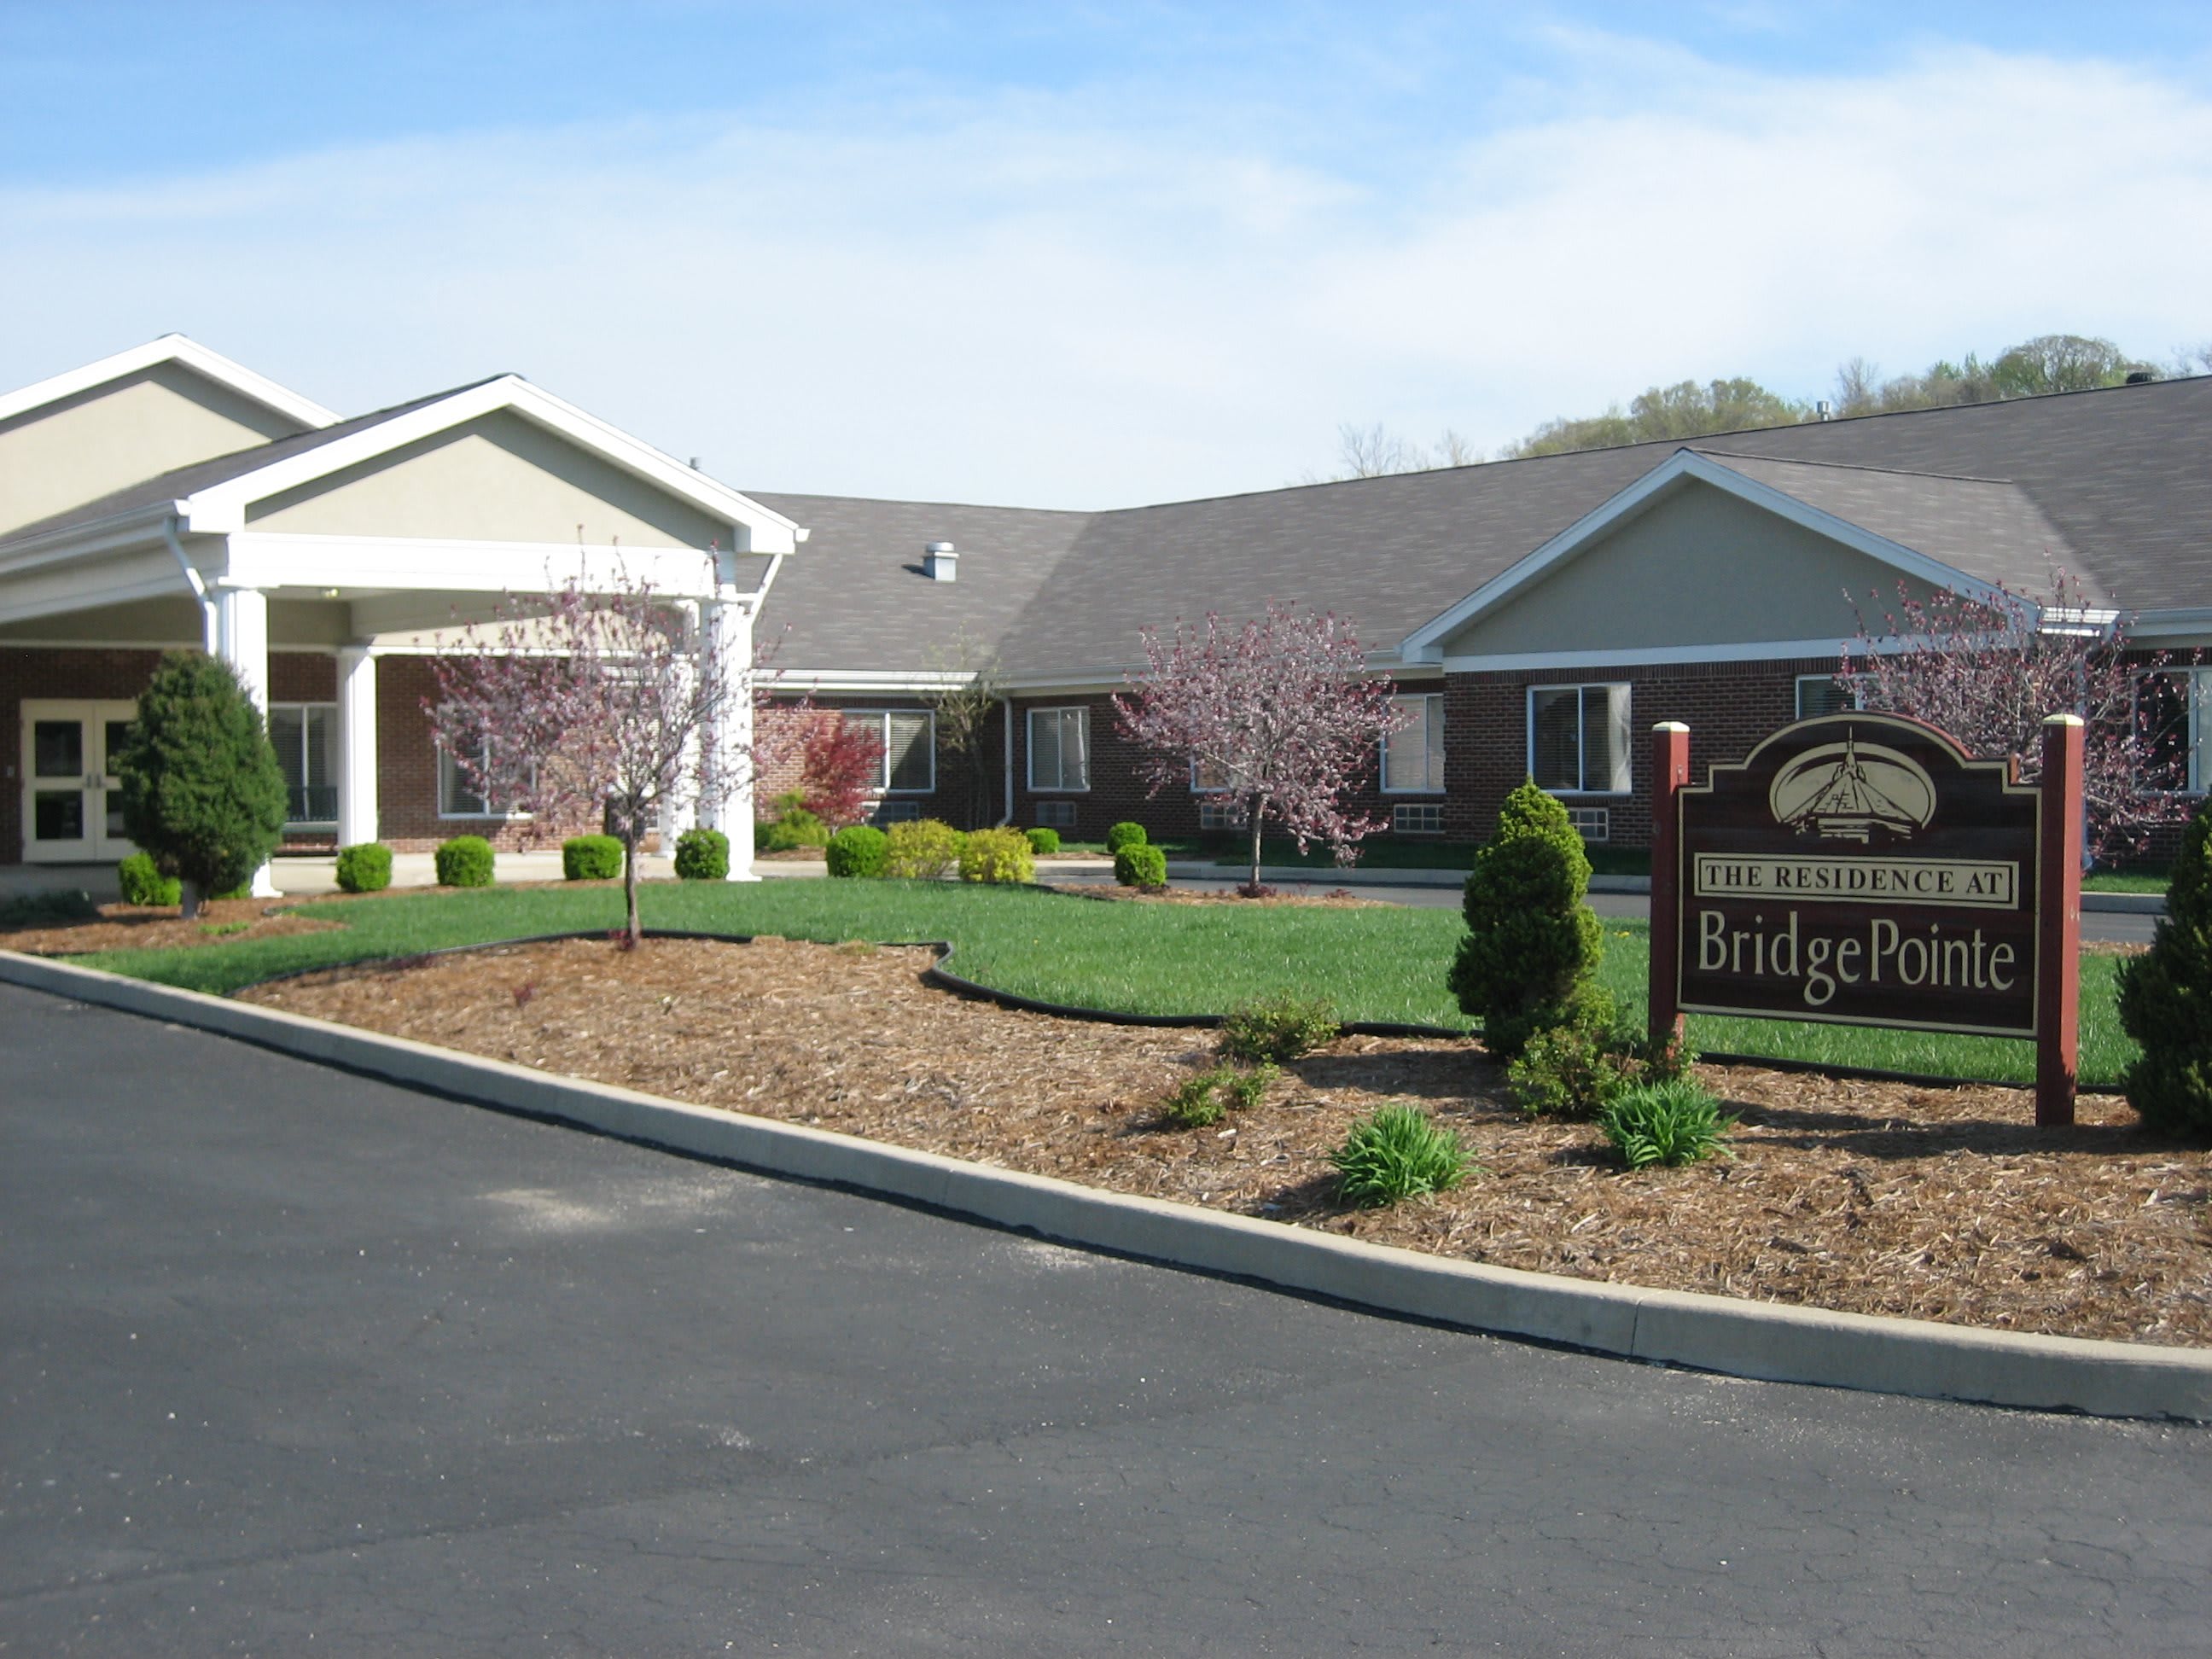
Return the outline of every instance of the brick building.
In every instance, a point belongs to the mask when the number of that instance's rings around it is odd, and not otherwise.
[[[1131,816],[1165,836],[1224,827],[1220,806],[1196,789],[1148,796],[1107,702],[1142,660],[1140,632],[1281,602],[1337,613],[1410,700],[1413,721],[1359,787],[1396,834],[1470,841],[1487,833],[1504,793],[1528,775],[1560,796],[1591,841],[1640,847],[1650,833],[1638,737],[1662,719],[1691,725],[1695,766],[1739,757],[1778,724],[1834,706],[1838,654],[1899,591],[2046,593],[2056,567],[2077,577],[2089,611],[2052,620],[2074,628],[2124,617],[2135,640],[2189,652],[2212,635],[2212,378],[1863,418],[1093,514],[735,491],[510,375],[348,420],[176,336],[0,398],[0,728],[17,733],[0,799],[0,862],[111,859],[122,850],[101,758],[161,648],[191,644],[223,653],[264,703],[294,793],[296,846],[379,839],[417,850],[465,828],[513,842],[524,828],[467,793],[428,735],[429,658],[507,592],[623,568],[689,605],[738,651],[758,634],[790,692],[872,725],[885,744],[878,814],[1048,824],[1084,840]],[[965,769],[939,739],[927,696],[988,659],[1006,691]],[[738,799],[700,805],[731,830],[743,868],[752,813]],[[2193,784],[2199,696],[2186,699]]]

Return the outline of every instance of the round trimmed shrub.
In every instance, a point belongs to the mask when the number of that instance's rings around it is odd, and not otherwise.
[[[287,814],[288,791],[260,712],[228,665],[197,650],[166,653],[138,701],[137,716],[112,765],[119,781],[125,834],[166,874],[179,878],[190,889],[181,896],[194,913],[201,898],[246,884],[276,848]]]
[[[719,830],[702,827],[684,831],[677,839],[674,857],[675,874],[682,880],[726,880],[730,866],[730,844],[727,836]]]
[[[342,848],[337,854],[336,873],[339,889],[349,893],[364,893],[382,890],[390,885],[392,871],[392,854],[391,848],[380,842],[357,844]]]
[[[489,842],[480,836],[463,835],[442,842],[434,851],[434,858],[438,884],[453,888],[471,888],[492,885],[495,852]]]
[[[1035,827],[1028,830],[1025,834],[1033,853],[1040,856],[1054,854],[1060,852],[1061,842],[1057,830],[1048,827]]]
[[[1159,848],[1142,842],[1125,847],[1114,854],[1115,879],[1121,885],[1155,890],[1166,884],[1166,854]]]
[[[886,857],[882,873],[888,878],[915,879],[938,879],[946,877],[960,867],[965,836],[949,824],[933,818],[902,821],[890,826],[886,835]]]
[[[1027,837],[1016,829],[1003,827],[975,830],[967,836],[959,858],[959,873],[963,882],[998,884],[1020,884],[1034,879],[1033,854]]]
[[[151,855],[140,851],[119,861],[117,869],[119,893],[122,902],[133,906],[170,907],[180,904],[182,882],[175,877],[162,877]]]
[[[1127,847],[1146,845],[1148,842],[1148,833],[1143,825],[1131,821],[1118,822],[1109,828],[1105,836],[1104,844],[1109,854],[1117,854]]]
[[[1507,796],[1492,839],[1477,852],[1464,888],[1463,913],[1468,927],[1449,969],[1449,983],[1464,1012],[1482,1019],[1484,1044],[1499,1059],[1516,1059],[1537,1031],[1583,1024],[1602,1026],[1611,1022],[1610,1000],[1593,981],[1602,945],[1600,924],[1583,900],[1591,871],[1583,845],[1560,803],[1529,781]]]
[[[570,881],[612,879],[621,875],[623,863],[623,845],[618,838],[604,833],[569,837],[562,842],[562,854],[564,878]]]
[[[824,854],[829,876],[843,878],[871,878],[883,876],[888,855],[888,839],[883,831],[868,825],[853,825],[838,831],[830,837]]]
[[[2198,808],[2183,838],[2162,916],[2148,953],[2123,963],[2118,978],[2118,1009],[2123,1027],[2143,1050],[2123,1079],[2128,1100],[2147,1124],[2166,1130],[2203,1133],[2212,1129],[2212,801]]]

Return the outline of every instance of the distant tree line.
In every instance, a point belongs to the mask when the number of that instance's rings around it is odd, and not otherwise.
[[[2212,372],[2212,343],[2177,353],[2164,364],[2130,357],[2108,339],[2053,333],[2023,341],[1986,360],[1971,352],[1958,362],[1941,359],[1923,370],[1886,379],[1869,360],[1856,356],[1839,366],[1827,413],[1835,418],[1942,407],[2122,385],[2133,380],[2185,377]],[[1794,424],[1822,418],[1817,400],[1790,398],[1741,377],[1650,387],[1623,408],[1616,403],[1597,416],[1556,418],[1501,450],[1496,459],[1512,459]],[[1392,434],[1383,425],[1340,427],[1337,470],[1328,474],[1307,473],[1303,482],[1325,482],[1468,465],[1486,458],[1456,433],[1448,429],[1433,450]]]

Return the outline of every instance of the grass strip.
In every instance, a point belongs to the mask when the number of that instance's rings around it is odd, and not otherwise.
[[[1449,908],[1136,905],[1020,888],[969,887],[939,883],[774,880],[756,884],[647,884],[640,896],[647,926],[732,934],[771,934],[822,942],[950,940],[955,971],[978,983],[1043,1000],[1142,1014],[1221,1013],[1237,1003],[1278,994],[1331,999],[1342,1018],[1471,1028],[1443,987],[1444,973],[1464,924]],[[222,995],[277,975],[541,933],[615,928],[622,920],[620,891],[595,887],[424,891],[297,907],[341,928],[176,949],[102,952],[82,959],[91,966]],[[1689,1024],[1700,1049],[1998,1082],[2033,1081],[2033,1046],[2023,1042],[1901,1030],[1695,1016]],[[2081,961],[2082,1080],[2096,1085],[2116,1083],[2136,1051],[2118,1025],[2115,1002],[2117,958],[2087,955]],[[1609,919],[1601,976],[1626,1017],[1640,1021],[1647,993],[1648,930],[1642,921]]]

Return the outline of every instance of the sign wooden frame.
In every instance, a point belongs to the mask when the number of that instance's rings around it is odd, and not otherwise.
[[[1711,768],[1702,788],[1690,785],[1690,729],[1673,721],[1654,728],[1650,1030],[1656,1041],[1680,1035],[1685,1012],[2002,1036],[2036,1042],[2038,1123],[2071,1123],[2077,1066],[2082,723],[2070,715],[2045,722],[2041,782],[2018,786],[2007,763],[1978,760],[1937,728],[1896,715],[1857,712],[1799,722],[1770,735],[1741,763]],[[1893,970],[1888,986],[1879,986],[1885,948]]]

